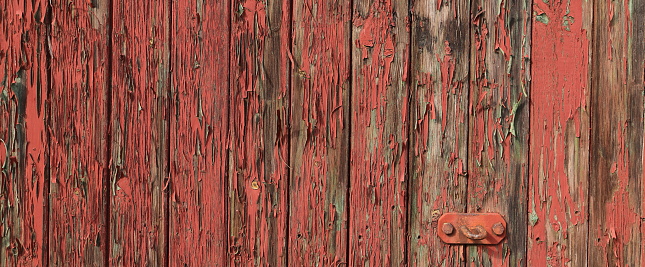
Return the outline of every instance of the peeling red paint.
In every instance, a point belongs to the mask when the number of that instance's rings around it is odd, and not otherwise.
[[[401,114],[408,102],[408,84],[403,80],[404,50],[409,43],[409,33],[405,24],[405,16],[394,17],[394,14],[406,14],[408,3],[387,1],[383,2],[354,1],[353,31],[354,41],[351,107],[351,133],[350,198],[350,247],[351,251],[349,265],[353,266],[378,265],[390,265],[401,266],[406,264],[407,227],[406,200],[408,141],[408,126],[406,122],[407,113]]]
[[[105,181],[105,174],[109,172],[108,145],[109,114],[107,105],[109,96],[109,78],[108,29],[110,22],[109,6],[106,1],[91,7],[87,1],[50,1],[52,9],[51,48],[51,108],[49,129],[51,133],[51,184],[50,199],[51,203],[49,236],[50,240],[49,262],[53,265],[104,265],[108,242],[107,227],[106,193],[109,185]]]
[[[590,6],[580,1],[561,2],[547,4],[541,1],[534,1],[534,13],[548,17],[548,23],[537,20],[535,16],[533,22],[532,53],[531,124],[531,151],[529,204],[529,244],[528,263],[540,265],[548,263],[559,265],[569,263],[576,266],[586,264],[585,254],[587,241],[587,196],[585,190],[587,185],[589,142],[588,132],[579,129],[589,129],[589,116],[587,111],[589,60],[590,47],[587,30],[589,26]],[[576,21],[565,27],[563,23],[566,16],[572,17]]]
[[[140,1],[116,1],[112,2],[113,17],[112,64],[112,105],[111,124],[112,133],[110,222],[109,261],[111,265],[145,265],[158,266],[166,263],[165,246],[165,228],[166,196],[163,191],[164,181],[168,175],[167,170],[168,115],[166,108],[169,103],[168,81],[169,61],[169,4],[157,1],[150,5]],[[140,10],[149,15],[143,18],[136,15],[129,10]]]
[[[289,119],[289,74],[290,68],[288,56],[290,41],[290,5],[289,1],[264,3],[260,1],[234,1],[233,6],[240,7],[240,12],[232,15],[232,40],[231,91],[229,95],[231,99],[231,151],[229,181],[230,208],[229,237],[229,248],[235,251],[231,258],[231,265],[254,265],[285,266],[287,258],[286,244],[287,240],[287,210],[289,143],[289,130],[286,123]]]
[[[592,53],[593,73],[593,90],[591,106],[592,111],[590,181],[589,195],[590,197],[589,262],[610,266],[641,266],[643,241],[642,223],[642,207],[643,167],[642,161],[643,111],[643,90],[641,74],[645,60],[645,43],[637,41],[643,39],[643,29],[645,22],[642,15],[645,9],[642,4],[635,1],[624,1],[621,7],[621,2],[603,1],[594,4],[594,49]],[[634,17],[632,13],[641,15]]]
[[[45,104],[47,100],[48,80],[46,45],[47,26],[43,15],[47,7],[46,1],[5,1],[0,7],[0,32],[4,33],[0,41],[0,208],[2,245],[0,247],[0,266],[44,266],[47,262],[47,229],[46,218],[48,179],[46,174],[47,152],[47,139],[45,129]]]
[[[467,131],[468,79],[469,1],[452,1],[442,2],[439,9],[430,8],[436,1],[416,1],[411,9],[412,13],[411,66],[411,82],[410,137],[411,147],[409,171],[409,230],[410,240],[408,260],[410,266],[427,266],[456,265],[463,260],[463,248],[444,245],[436,235],[437,220],[443,212],[465,212],[466,175],[468,166],[467,151]]]
[[[169,233],[169,266],[181,265],[194,266],[210,265],[215,266],[228,266],[227,256],[236,252],[233,248],[227,248],[228,233],[227,228],[227,152],[231,145],[228,124],[229,111],[228,107],[230,50],[229,21],[232,15],[229,3],[225,1],[215,2],[193,1],[173,1],[172,6],[170,68],[172,69],[170,130]]]
[[[470,161],[468,181],[468,212],[498,212],[504,216],[508,224],[508,235],[501,245],[472,248],[467,251],[467,260],[473,265],[507,266],[526,265],[526,237],[521,229],[526,228],[526,195],[528,175],[529,137],[528,125],[529,119],[527,91],[530,79],[525,73],[530,70],[527,61],[530,57],[530,17],[525,10],[531,5],[530,1],[518,1],[510,2],[500,0],[496,1],[475,1],[471,9],[471,41],[470,106],[469,150]]]
[[[293,39],[292,44],[294,63],[292,74],[291,113],[291,146],[289,206],[289,264],[296,266],[309,264],[314,265],[336,265],[347,262],[347,235],[348,205],[347,201],[348,173],[349,114],[350,58],[351,1],[320,2],[311,0],[293,2]]]
[[[645,259],[644,189],[645,75],[645,6],[640,0],[570,1],[462,1],[425,0],[415,1],[261,1],[257,0],[207,1],[7,0],[0,4],[0,196],[0,266],[94,265],[279,266],[288,265],[519,266],[641,266]],[[438,219],[445,212],[499,212],[508,223],[506,240],[495,246],[449,246],[437,239]]]

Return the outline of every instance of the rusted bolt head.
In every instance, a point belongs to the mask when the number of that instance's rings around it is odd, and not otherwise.
[[[500,236],[504,234],[505,230],[505,228],[502,223],[497,223],[492,226],[492,228],[493,232],[497,235]]]
[[[454,231],[454,226],[450,223],[444,223],[442,226],[442,230],[444,234],[449,235],[453,233]]]

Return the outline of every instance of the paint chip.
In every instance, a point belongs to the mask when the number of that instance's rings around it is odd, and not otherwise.
[[[529,221],[531,224],[531,226],[535,226],[537,223],[537,222],[539,219],[538,215],[536,213],[534,209],[529,215]]]
[[[549,22],[549,17],[545,14],[547,13],[544,13],[540,14],[536,16],[536,20],[545,24],[548,24]]]

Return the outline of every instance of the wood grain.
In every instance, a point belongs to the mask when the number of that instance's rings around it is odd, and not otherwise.
[[[50,264],[55,266],[66,265],[80,266],[85,265],[100,266],[105,265],[109,242],[108,231],[107,204],[109,192],[109,149],[110,65],[109,42],[111,19],[109,1],[64,1],[52,0],[51,58],[51,115],[49,129],[51,133],[51,202],[49,235],[50,239]]]
[[[305,0],[294,1],[293,14],[293,39],[292,46],[293,64],[291,104],[291,129],[289,205],[289,264],[295,266],[307,265],[334,266],[348,263],[348,192],[350,108],[349,99],[351,53],[350,49],[351,33],[351,1],[325,1]]]
[[[473,1],[471,8],[470,70],[469,139],[468,213],[495,212],[503,215],[507,223],[507,238],[501,246],[469,246],[467,253],[467,264],[479,266],[526,266],[527,220],[527,188],[529,164],[529,118],[531,19],[530,9],[533,4],[529,1],[498,1]]]
[[[289,169],[289,128],[290,70],[289,53],[291,26],[291,1],[274,1],[234,0],[233,7],[238,11],[232,14],[231,86],[230,99],[230,120],[231,143],[229,171],[229,246],[233,252],[230,259],[232,266],[287,266],[287,232]]]
[[[593,265],[614,266],[642,266],[643,240],[642,224],[643,182],[643,120],[645,60],[645,19],[645,2],[637,0],[601,1],[594,3],[594,16],[592,73],[593,79],[591,105],[591,115],[592,119],[589,196],[589,227],[588,262]]]
[[[170,124],[170,190],[169,262],[171,266],[179,265],[196,266],[227,266],[227,171],[227,150],[229,146],[228,111],[230,43],[230,3],[226,1],[172,1],[171,59],[172,81],[171,95],[172,105]]]
[[[366,0],[353,2],[352,65],[351,119],[350,211],[349,223],[350,243],[350,266],[403,266],[407,263],[406,248],[408,243],[407,232],[407,203],[406,192],[407,188],[409,91],[408,77],[409,55],[408,4],[404,1],[374,1]]]
[[[0,266],[44,266],[47,262],[48,245],[47,226],[49,200],[48,147],[48,138],[45,128],[46,118],[48,114],[46,108],[49,86],[47,35],[49,27],[47,1],[4,1],[0,7],[0,65]]]
[[[452,266],[461,265],[464,260],[463,246],[449,246],[441,242],[437,235],[437,221],[443,212],[466,212],[466,179],[468,164],[467,144],[468,140],[468,94],[470,15],[470,1],[450,1],[418,0],[412,3],[411,77],[410,140],[410,182],[409,200],[410,258],[409,262],[411,266]]]
[[[120,266],[161,266],[166,260],[165,216],[166,195],[162,192],[167,175],[167,164],[169,88],[169,2],[160,0],[150,1],[136,1],[114,0],[112,9],[114,13],[114,33],[112,57],[113,66],[112,77],[112,142],[111,146],[112,157],[110,209],[110,264]],[[132,10],[144,12],[147,16],[141,17]]]
[[[537,0],[533,2],[533,20],[531,49],[532,53],[530,104],[530,152],[528,222],[528,266],[550,265],[555,266],[566,265],[577,266],[596,265],[586,260],[588,238],[587,233],[589,225],[587,221],[588,185],[598,181],[588,180],[590,143],[589,138],[590,117],[588,104],[590,99],[590,56],[592,13],[592,1],[583,1],[579,0],[548,2]]]

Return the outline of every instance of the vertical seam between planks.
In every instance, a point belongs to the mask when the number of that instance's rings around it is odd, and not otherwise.
[[[104,266],[109,266],[110,262],[110,230],[110,218],[111,194],[110,179],[112,164],[112,96],[112,76],[113,64],[112,60],[113,50],[112,38],[114,22],[113,12],[114,12],[114,0],[107,0],[108,4],[107,45],[106,49],[108,54],[106,72],[106,101],[105,99],[107,121],[106,130],[105,154],[103,170],[103,182],[102,186],[103,194],[103,201],[105,222],[104,231],[104,245],[103,254]]]
[[[471,87],[471,73],[473,68],[475,64],[472,59],[473,54],[472,50],[472,43],[473,27],[472,16],[473,0],[471,0],[467,2],[468,4],[468,18],[467,22],[468,26],[468,40],[467,44],[468,48],[468,67],[466,84],[468,88],[467,92],[466,101],[468,102],[468,106],[470,106],[472,85]],[[464,206],[465,210],[462,212],[468,212],[469,188],[470,177],[469,173],[470,171],[468,167],[469,165],[468,161],[470,156],[470,123],[469,118],[471,114],[467,109],[465,118],[466,128],[466,132],[465,136],[466,142],[466,153],[465,153],[467,161],[466,166],[466,170],[467,175],[465,177],[465,195]],[[466,266],[468,262],[468,246],[462,246],[463,252],[462,250],[463,261],[460,266]],[[477,78],[476,74],[474,78]],[[456,144],[457,146],[460,144]]]
[[[412,180],[413,175],[411,171],[414,171],[413,165],[414,159],[413,149],[411,146],[412,140],[414,139],[413,132],[413,126],[416,126],[411,120],[414,107],[412,105],[413,94],[415,94],[417,89],[414,83],[415,78],[412,75],[413,66],[412,61],[414,60],[412,57],[414,47],[414,16],[413,12],[414,0],[408,0],[408,12],[410,28],[409,51],[409,62],[407,67],[409,83],[410,83],[407,102],[409,106],[407,114],[408,118],[408,162],[407,161],[408,176],[406,197],[407,213],[405,217],[406,218],[407,236],[407,243],[412,244],[412,236],[409,229],[412,222],[411,214],[412,200],[410,196]],[[411,265],[412,259],[412,250],[410,247],[406,253],[407,263]]]
[[[531,155],[532,151],[531,142],[532,134],[531,111],[532,101],[531,97],[533,93],[532,86],[532,67],[533,51],[532,47],[533,29],[533,14],[533,1],[530,1],[528,9],[530,18],[526,21],[529,25],[528,39],[530,52],[527,64],[529,67],[529,85],[528,87],[529,91],[527,97],[528,109],[528,133],[526,142],[527,146],[527,155],[526,155],[528,167],[525,180],[527,187],[525,199],[526,199],[526,209],[525,220],[527,229],[524,250],[525,250],[524,257],[525,264],[522,266],[528,266],[529,247],[530,233],[528,224],[530,221],[529,214],[530,214],[529,210],[531,186]]]
[[[524,179],[526,186],[526,197],[525,195],[526,203],[526,225],[522,225],[522,227],[526,227],[526,238],[524,241],[524,258],[521,260],[525,262],[523,266],[528,266],[529,244],[530,237],[529,234],[529,205],[531,194],[531,140],[532,136],[531,125],[531,97],[533,94],[532,86],[533,82],[531,79],[533,77],[532,73],[533,69],[532,65],[533,63],[533,1],[530,1],[528,9],[529,11],[529,17],[527,21],[529,31],[525,34],[529,35],[527,39],[529,49],[531,49],[529,53],[529,59],[527,64],[529,67],[529,86],[527,86],[529,91],[527,97],[526,95],[528,106],[528,134],[526,138],[526,145],[527,149],[526,153],[526,161],[528,165],[528,170]],[[521,80],[520,78],[520,83],[525,83]]]
[[[591,178],[592,174],[591,161],[591,156],[592,152],[591,147],[592,137],[594,122],[594,115],[591,109],[593,109],[594,90],[596,89],[593,76],[595,67],[595,63],[594,59],[595,55],[595,45],[594,41],[596,24],[595,20],[597,13],[597,5],[592,2],[591,35],[588,46],[589,50],[587,63],[591,63],[587,69],[589,93],[589,100],[591,104],[588,108],[589,122],[587,149],[588,164],[587,165],[587,186],[586,190],[587,204],[586,222],[587,228],[586,241],[587,245],[586,247],[585,266],[587,266],[589,261],[589,255],[591,243],[589,241],[591,240],[590,236],[591,232],[590,217],[591,207],[591,198],[590,194],[591,190]],[[591,67],[591,73],[589,70]]]
[[[224,204],[223,211],[225,226],[224,225],[225,231],[223,240],[224,244],[224,252],[222,256],[225,260],[224,266],[231,266],[228,255],[229,247],[230,225],[229,216],[230,218],[229,181],[231,173],[230,169],[231,141],[231,121],[230,117],[231,113],[231,104],[232,82],[232,72],[231,70],[233,62],[231,55],[231,51],[233,51],[233,32],[232,28],[233,22],[233,13],[231,12],[233,8],[235,0],[231,0],[229,3],[228,10],[226,16],[228,16],[228,45],[229,47],[227,55],[227,76],[229,79],[227,86],[226,109],[227,110],[225,118],[227,127],[226,140],[224,140],[226,148],[224,158],[223,184],[224,188],[222,192],[222,196]]]
[[[46,79],[47,83],[46,90],[45,111],[45,141],[46,145],[45,150],[45,164],[44,177],[43,200],[43,228],[42,263],[44,267],[49,266],[49,240],[50,208],[50,199],[51,165],[50,161],[51,141],[50,122],[51,124],[51,103],[50,105],[52,88],[52,58],[50,38],[51,38],[51,26],[52,10],[51,3],[48,1],[46,5],[45,20],[45,38],[44,45],[45,49]]]
[[[162,195],[165,208],[163,208],[164,239],[163,258],[163,266],[169,267],[170,237],[170,204],[169,197],[171,186],[165,187],[170,184],[170,173],[171,157],[170,148],[172,129],[172,123],[171,123],[173,107],[172,94],[172,62],[173,20],[173,0],[167,0],[168,10],[166,30],[166,35],[168,39],[167,44],[167,49],[166,53],[168,53],[167,60],[168,71],[166,79],[166,86],[165,99],[163,102],[165,106],[164,108],[166,124],[166,128],[165,161],[165,168],[162,187]]]
[[[287,147],[286,152],[286,161],[287,169],[286,176],[287,180],[285,184],[286,186],[285,193],[286,208],[285,212],[286,216],[285,223],[285,241],[284,246],[285,256],[284,263],[289,267],[289,257],[290,235],[289,237],[291,211],[290,206],[291,200],[290,195],[291,191],[290,188],[292,175],[291,170],[292,169],[291,164],[292,160],[291,155],[291,117],[292,109],[291,111],[293,97],[292,94],[292,71],[295,66],[293,66],[294,62],[289,61],[285,64],[288,64],[286,79],[284,86],[287,86],[288,94],[289,96],[287,106],[287,114],[283,121],[287,124],[286,139],[287,141],[285,142]],[[290,26],[286,47],[283,43],[283,47],[289,50],[289,54],[292,55],[293,32],[294,28],[293,26],[294,16],[294,1],[290,1],[289,10],[286,12],[289,14]]]
[[[532,47],[533,29],[532,17],[533,11],[533,0],[531,0],[527,8],[529,11],[528,15],[531,16],[527,21],[529,27],[528,38],[528,46],[530,50],[529,59],[527,63],[529,67],[529,82],[527,99],[528,107],[528,133],[526,142],[527,148],[526,156],[528,167],[525,180],[525,184],[527,185],[525,198],[526,200],[526,212],[525,216],[526,228],[527,229],[524,250],[524,259],[521,259],[526,263],[522,266],[528,266],[528,259],[530,234],[529,233],[528,224],[530,221],[529,214],[530,214],[529,210],[531,186],[531,150],[532,152],[531,143],[532,134],[531,121],[531,108],[532,104],[531,97],[533,93],[532,86],[532,67],[533,51]]]
[[[351,229],[352,225],[351,218],[352,220],[351,207],[351,175],[352,171],[351,166],[352,130],[352,109],[353,75],[354,77],[353,68],[353,52],[352,45],[353,35],[352,33],[353,29],[354,7],[354,1],[350,0],[349,3],[349,27],[345,26],[346,31],[348,28],[350,41],[348,48],[349,65],[350,65],[348,77],[347,102],[348,109],[347,110],[347,130],[343,129],[347,134],[345,138],[347,139],[346,153],[345,157],[347,161],[346,170],[346,196],[345,200],[347,221],[346,226],[346,256],[345,260],[347,266],[350,266],[351,261],[350,257],[351,255]]]
[[[410,62],[402,62],[406,68],[401,70],[407,73],[407,79],[404,84],[405,84],[407,91],[407,99],[406,99],[408,107],[408,111],[405,115],[408,123],[406,137],[407,135],[406,147],[407,145],[407,163],[405,167],[406,181],[404,198],[405,208],[405,216],[406,220],[404,224],[404,238],[408,241],[404,243],[403,253],[404,261],[404,266],[409,266],[410,262],[410,253],[411,237],[409,224],[410,220],[410,200],[411,168],[410,166],[412,161],[411,156],[411,150],[410,146],[412,134],[410,116],[411,110],[410,106],[411,106],[412,85],[411,81],[413,80],[411,73],[411,65],[413,44],[412,39],[412,28],[409,28],[408,35],[408,43],[407,60]],[[408,0],[407,5],[408,17],[407,20],[409,26],[412,22],[412,11],[413,0]]]

